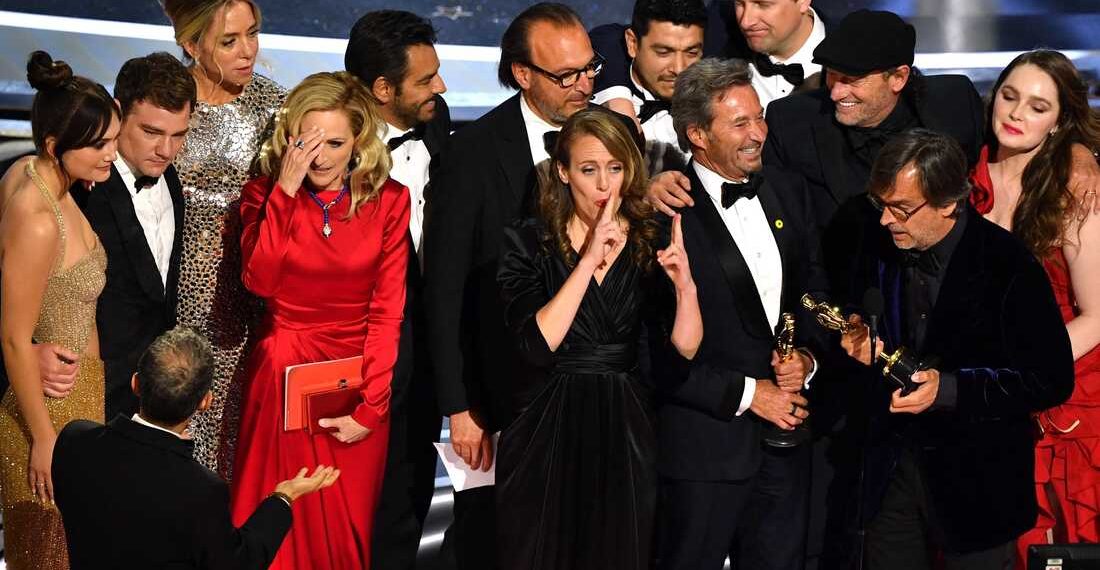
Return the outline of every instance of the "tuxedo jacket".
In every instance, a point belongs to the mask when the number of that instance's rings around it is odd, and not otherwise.
[[[1034,424],[1030,414],[1065,402],[1074,386],[1073,358],[1068,336],[1047,276],[1040,264],[1014,236],[970,210],[962,236],[950,260],[928,323],[923,347],[908,347],[924,360],[933,359],[935,369],[956,376],[956,404],[914,415],[888,413],[888,403],[893,384],[883,379],[879,371],[864,368],[863,380],[872,383],[871,424],[868,452],[868,515],[875,514],[901,449],[913,450],[923,471],[934,522],[942,527],[946,548],[959,553],[988,548],[1013,540],[1035,524],[1037,513],[1034,482]],[[905,328],[902,272],[896,255],[864,255],[860,261],[862,284],[848,295],[858,299],[869,286],[883,291],[887,306],[878,330],[889,352],[900,346]]]
[[[520,106],[521,93],[517,93],[477,120],[456,131],[434,167],[425,217],[423,294],[429,334],[429,349],[435,370],[438,403],[443,416],[474,408],[494,431],[506,426],[515,408],[514,403],[529,400],[528,394],[537,388],[505,325],[497,274],[497,264],[505,228],[531,214],[537,201],[538,176],[533,161]],[[635,134],[633,121],[616,114]]]
[[[112,568],[206,569],[267,569],[293,521],[291,510],[279,497],[266,498],[243,526],[235,529],[230,520],[228,483],[192,459],[193,442],[135,422],[120,415],[105,425],[80,419],[69,424],[58,435],[52,465],[55,499],[65,526],[71,565],[74,570]]]
[[[658,386],[659,440],[658,470],[664,477],[702,481],[738,480],[753,476],[761,461],[763,421],[750,411],[736,415],[744,390],[746,376],[762,380],[775,379],[770,363],[775,337],[746,261],[690,164],[685,172],[691,182],[695,205],[681,210],[684,244],[696,285],[705,331],[701,345],[692,361],[680,359],[664,351],[657,354],[670,360],[660,364],[655,358],[655,380]],[[809,347],[820,362],[821,337],[808,312],[801,308],[800,297],[807,292],[821,297],[826,283],[818,252],[816,230],[805,182],[799,176],[766,167],[758,176],[764,176],[758,195],[779,250],[783,269],[781,311],[795,313],[797,345]]]
[[[137,400],[130,388],[130,379],[143,352],[159,335],[175,326],[183,226],[183,202],[182,187],[174,166],[169,166],[163,175],[172,201],[175,224],[167,283],[163,282],[144,232],[136,214],[131,194],[117,170],[112,166],[111,176],[106,182],[97,184],[91,191],[76,188],[73,195],[106,251],[108,260],[106,285],[98,300],[96,318],[99,336],[100,354],[105,366],[106,386],[106,418],[121,414],[129,416],[137,412]]]

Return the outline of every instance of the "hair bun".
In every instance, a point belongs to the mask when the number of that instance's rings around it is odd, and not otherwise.
[[[63,61],[55,61],[46,51],[35,51],[30,56],[27,66],[27,77],[30,84],[33,88],[39,91],[51,90],[60,88],[73,79],[73,73],[71,67]]]

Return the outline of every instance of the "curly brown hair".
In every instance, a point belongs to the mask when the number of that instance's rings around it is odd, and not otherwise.
[[[575,214],[575,207],[570,187],[556,175],[558,164],[568,168],[570,161],[569,152],[573,142],[583,136],[593,136],[603,144],[612,156],[623,163],[623,183],[619,213],[629,224],[628,241],[633,247],[633,262],[647,272],[652,269],[654,261],[654,244],[660,232],[660,226],[654,218],[654,210],[645,199],[645,190],[648,177],[646,167],[639,149],[626,125],[606,109],[594,107],[575,113],[563,126],[551,155],[549,172],[540,177],[539,216],[549,232],[549,240],[569,267],[575,266],[579,258],[568,235],[568,224]]]
[[[1021,181],[1023,190],[1012,218],[1013,233],[1022,240],[1032,253],[1041,259],[1050,255],[1052,248],[1062,245],[1066,239],[1067,220],[1070,220],[1075,199],[1069,185],[1072,163],[1072,146],[1076,143],[1081,144],[1093,151],[1100,149],[1100,115],[1089,107],[1088,88],[1071,61],[1061,53],[1053,50],[1039,49],[1020,54],[1002,71],[993,88],[987,115],[986,132],[993,133],[993,102],[1007,77],[1018,66],[1028,64],[1034,65],[1050,76],[1057,88],[1060,110],[1055,132],[1049,136],[1035,156],[1031,158],[1024,170]],[[994,156],[998,147],[996,137],[990,137],[990,157]]]

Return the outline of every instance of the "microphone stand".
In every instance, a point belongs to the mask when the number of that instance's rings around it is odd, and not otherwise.
[[[868,448],[871,432],[871,414],[869,410],[865,421],[863,439],[860,456],[860,466],[858,476],[858,495],[856,499],[857,534],[857,570],[863,570],[865,559],[866,529],[864,521],[864,515],[866,488],[866,475]],[[873,373],[876,355],[878,315],[868,315],[869,320],[870,364]],[[873,382],[869,380],[866,384],[864,391],[864,404],[869,405],[874,395]]]

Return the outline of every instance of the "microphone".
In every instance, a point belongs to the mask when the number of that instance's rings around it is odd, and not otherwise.
[[[869,324],[871,339],[877,338],[877,329],[878,321],[884,311],[885,302],[882,292],[877,288],[870,288],[865,291],[862,301],[862,307]]]

